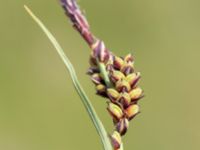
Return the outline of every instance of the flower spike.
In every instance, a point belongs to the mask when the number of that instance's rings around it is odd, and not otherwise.
[[[131,53],[124,57],[120,57],[113,54],[105,45],[103,41],[95,37],[90,30],[89,24],[76,2],[76,0],[60,0],[67,16],[68,16],[72,23],[74,28],[76,29],[87,43],[91,49],[90,62],[90,67],[88,71],[88,75],[90,75],[92,80],[95,85],[96,89],[98,95],[102,96],[108,100],[108,105],[107,109],[111,116],[115,126],[114,133],[110,137],[114,150],[119,150],[123,146],[121,138],[125,135],[129,127],[129,123],[139,112],[138,100],[143,97],[143,90],[137,85],[140,78],[141,78],[140,73],[135,71],[134,63],[134,59]]]

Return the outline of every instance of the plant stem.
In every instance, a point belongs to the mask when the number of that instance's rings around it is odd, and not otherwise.
[[[109,78],[108,74],[105,67],[105,64],[100,62],[97,60],[98,65],[100,69],[100,71],[107,86],[107,87],[111,87],[112,85]]]

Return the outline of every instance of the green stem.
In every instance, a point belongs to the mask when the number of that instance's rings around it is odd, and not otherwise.
[[[108,72],[106,70],[105,64],[100,62],[97,60],[99,68],[100,68],[100,71],[103,78],[107,87],[111,87],[112,86],[112,82],[111,84],[108,74]]]
[[[90,101],[82,87],[78,79],[73,66],[68,58],[65,54],[64,51],[59,44],[55,38],[39,19],[37,18],[27,6],[24,6],[26,10],[36,23],[37,23],[47,36],[57,51],[59,55],[64,63],[69,72],[75,88],[81,99],[96,129],[101,139],[102,145],[103,143],[104,150],[111,150],[113,149],[106,131],[102,123],[97,114]]]

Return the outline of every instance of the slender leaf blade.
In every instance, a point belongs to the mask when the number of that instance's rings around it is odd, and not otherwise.
[[[81,99],[96,129],[98,133],[101,138],[101,141],[105,150],[111,150],[113,149],[109,138],[105,129],[94,108],[93,107],[89,99],[78,80],[76,73],[72,64],[68,58],[65,54],[64,51],[53,35],[51,33],[39,19],[40,18],[37,18],[29,8],[25,5],[25,8],[28,13],[39,26],[43,31],[49,39],[61,58],[70,74],[72,80],[75,88]]]

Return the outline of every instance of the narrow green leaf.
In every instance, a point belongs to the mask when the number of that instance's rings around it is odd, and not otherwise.
[[[33,19],[39,26],[47,36],[55,48],[65,65],[70,74],[72,80],[75,88],[81,99],[92,121],[98,133],[101,138],[101,141],[105,150],[112,150],[112,146],[110,142],[110,140],[104,127],[91,103],[85,92],[81,86],[79,82],[73,66],[68,58],[65,54],[63,50],[55,38],[48,30],[44,25],[32,12],[27,6],[24,6],[26,10]]]

